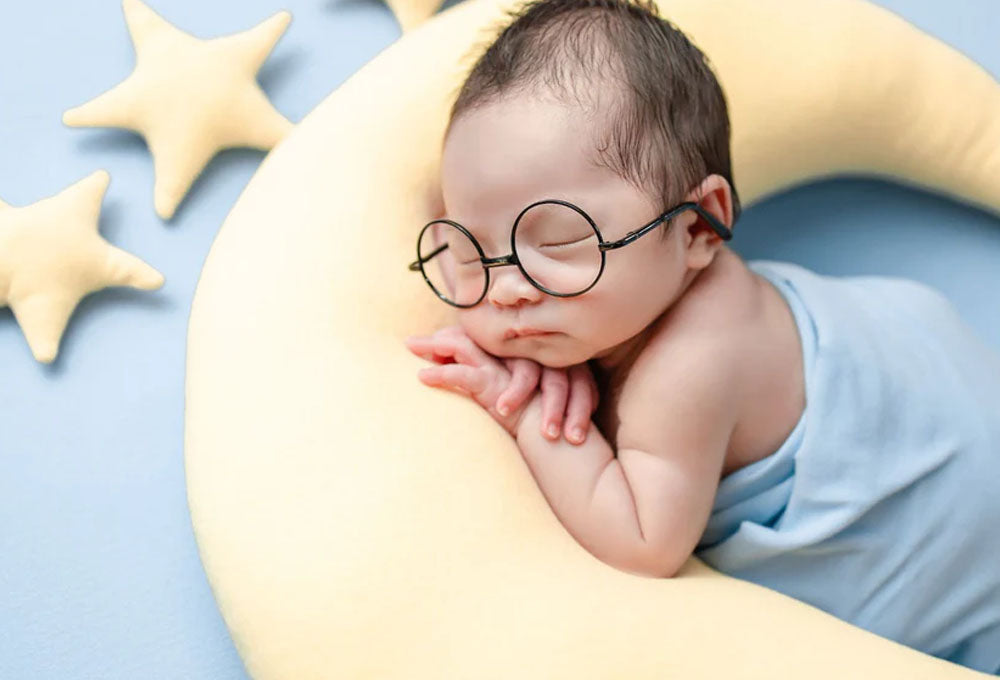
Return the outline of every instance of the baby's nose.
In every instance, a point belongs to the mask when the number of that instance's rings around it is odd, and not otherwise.
[[[490,274],[490,285],[487,295],[489,302],[498,309],[532,303],[539,301],[544,293],[531,284],[516,266],[493,268]]]

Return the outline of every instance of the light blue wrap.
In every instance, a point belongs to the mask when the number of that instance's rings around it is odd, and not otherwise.
[[[1000,354],[981,339],[940,292],[916,281],[892,277],[821,275],[791,263],[755,259],[746,265],[775,285],[792,309],[803,345],[807,406],[791,434],[775,453],[723,477],[696,555],[718,570],[795,597],[865,629],[933,655],[985,672],[1000,673]],[[995,292],[984,291],[984,304],[995,304]]]

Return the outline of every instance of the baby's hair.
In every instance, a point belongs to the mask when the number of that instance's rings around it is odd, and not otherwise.
[[[662,211],[675,205],[708,174],[719,174],[730,183],[734,224],[742,211],[731,173],[729,118],[725,96],[704,54],[668,21],[661,18],[654,0],[531,0],[507,12],[496,34],[471,69],[451,109],[445,136],[460,114],[520,94],[548,96],[561,105],[578,105],[596,124],[595,154],[590,159],[595,166],[609,169],[647,195]],[[658,231],[665,238],[671,225]],[[611,85],[602,92],[601,84]]]

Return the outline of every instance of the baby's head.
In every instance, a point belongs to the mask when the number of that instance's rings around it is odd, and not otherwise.
[[[603,271],[595,226],[604,242],[618,241],[683,202],[692,201],[726,227],[733,227],[741,208],[731,180],[728,113],[724,95],[702,53],[668,22],[658,18],[653,0],[536,0],[522,6],[473,67],[452,108],[443,148],[441,174],[444,215],[472,233],[486,259],[511,254],[511,226],[528,205],[548,199],[570,202],[591,218],[566,205],[547,203],[527,211],[518,227],[516,246],[522,266],[545,289],[575,296],[553,296],[530,284],[520,266],[489,267],[489,287],[477,305],[458,309],[459,323],[480,346],[498,357],[528,357],[555,368],[620,354],[683,295],[688,286],[724,246],[715,229],[696,210],[684,210],[625,247],[605,251]],[[473,246],[466,268],[482,283],[483,273]],[[509,337],[513,330],[526,328],[554,332],[549,335]],[[462,273],[446,272],[449,289]]]

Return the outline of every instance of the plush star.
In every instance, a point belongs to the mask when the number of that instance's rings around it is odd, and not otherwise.
[[[288,11],[279,12],[249,31],[203,41],[179,30],[138,0],[123,0],[123,10],[136,54],[136,67],[124,81],[91,101],[63,113],[63,122],[70,126],[121,127],[143,135],[154,158],[154,206],[159,217],[169,219],[198,175],[219,150],[233,147],[272,148],[294,125],[274,108],[256,81],[256,73],[292,19]]]
[[[101,205],[111,177],[105,170],[98,170],[55,195],[24,207],[14,207],[0,201],[0,307],[10,306],[35,358],[40,362],[49,363],[56,357],[66,324],[81,298],[91,292],[110,286],[129,286],[147,290],[159,288],[164,282],[163,275],[138,258],[111,245],[98,234],[98,221]]]

